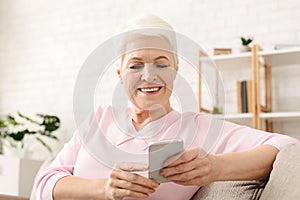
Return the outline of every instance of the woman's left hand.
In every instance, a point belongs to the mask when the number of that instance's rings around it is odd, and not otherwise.
[[[160,175],[166,178],[175,183],[183,185],[194,185],[203,186],[208,184],[217,179],[219,169],[218,171],[216,164],[216,156],[207,154],[199,148],[192,148],[194,149],[189,149],[178,155],[171,158],[166,161],[164,167],[161,171]]]

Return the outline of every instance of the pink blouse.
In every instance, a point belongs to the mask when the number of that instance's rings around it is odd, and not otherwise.
[[[105,107],[100,107],[97,112],[78,128],[71,140],[67,143],[50,166],[41,173],[36,181],[37,199],[49,200],[53,199],[52,194],[54,186],[59,179],[65,176],[72,175],[87,179],[108,178],[109,172],[114,165],[119,162],[148,162],[148,144],[153,141],[180,138],[184,141],[185,148],[197,147],[201,147],[206,153],[215,154],[230,152],[236,152],[248,150],[264,144],[269,144],[274,146],[279,149],[290,143],[298,143],[299,141],[293,138],[283,135],[265,132],[225,121],[216,119],[211,115],[195,113],[190,112],[181,114],[175,111],[169,113],[163,117],[148,124],[142,130],[138,131],[134,128],[128,109],[116,109],[109,106]],[[198,186],[183,186],[171,182],[161,184],[156,191],[148,199],[165,199],[169,196],[174,200],[190,199],[199,188]],[[147,176],[147,172],[140,172],[141,175]]]

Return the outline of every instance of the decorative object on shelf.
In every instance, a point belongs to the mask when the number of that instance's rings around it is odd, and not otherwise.
[[[232,54],[232,49],[230,48],[214,48],[214,55],[223,55]]]
[[[242,46],[240,48],[240,52],[250,52],[251,50],[250,44],[252,43],[253,39],[253,37],[246,37],[248,38],[244,37],[239,38],[241,39],[241,42]]]
[[[11,149],[22,149],[26,148],[25,140],[26,136],[34,137],[35,139],[51,153],[52,151],[51,147],[44,141],[44,138],[50,138],[55,140],[59,139],[53,134],[60,126],[60,120],[57,116],[40,114],[36,114],[37,119],[33,119],[18,112],[17,117],[20,119],[17,119],[11,115],[6,116],[6,118],[0,120],[0,138],[3,148],[7,143]]]
[[[212,112],[212,114],[222,114],[222,109],[218,106],[214,106]]]

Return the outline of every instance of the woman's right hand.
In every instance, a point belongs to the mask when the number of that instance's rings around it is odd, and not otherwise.
[[[127,167],[122,166],[111,170],[109,177],[109,178],[106,183],[105,190],[105,195],[106,199],[113,200],[121,200],[125,197],[147,198],[150,194],[155,192],[155,190],[159,185],[158,183],[153,180],[150,179],[134,173],[131,171],[137,171],[137,168],[132,166],[128,167],[130,165],[126,165]]]

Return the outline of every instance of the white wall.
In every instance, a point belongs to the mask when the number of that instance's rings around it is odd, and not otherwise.
[[[59,134],[62,142],[68,139],[75,129],[72,107],[73,103],[73,91],[77,73],[88,55],[99,45],[110,37],[118,26],[124,23],[130,18],[141,13],[155,13],[170,22],[177,31],[191,38],[211,52],[214,47],[231,47],[236,51],[239,46],[239,37],[243,35],[255,35],[255,41],[267,49],[278,43],[300,43],[300,1],[290,0],[226,0],[222,1],[214,0],[167,0],[163,1],[157,0],[148,1],[144,0],[113,0],[109,1],[99,0],[67,0],[61,1],[31,0],[24,1],[10,0],[0,0],[0,115],[19,111],[29,113],[44,112],[58,115],[62,120],[62,127]]]

